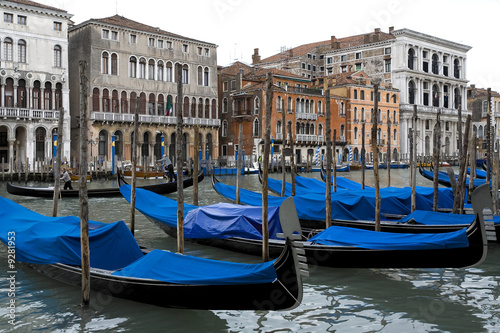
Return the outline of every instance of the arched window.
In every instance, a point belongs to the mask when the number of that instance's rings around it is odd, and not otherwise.
[[[228,111],[228,102],[227,98],[224,98],[223,101],[222,113],[227,113]]]
[[[165,114],[165,109],[164,96],[163,94],[159,94],[158,96],[158,100],[157,113],[159,116],[164,116]]]
[[[254,100],[254,115],[258,115],[260,111],[260,99],[257,97],[255,97]]]
[[[435,107],[439,107],[440,101],[439,91],[439,87],[435,84],[432,88],[433,100],[433,106]]]
[[[363,107],[361,110],[361,121],[364,122],[365,120],[365,111]]]
[[[459,88],[455,88],[454,91],[454,108],[457,109],[458,109],[461,103],[461,99],[460,92]]]
[[[280,133],[282,133],[282,125],[281,121],[278,121],[276,125],[276,132],[279,136]]]
[[[340,141],[345,141],[345,125],[343,124],[341,124],[340,129]]]
[[[454,62],[454,77],[456,78],[460,78],[460,61],[457,59],[455,59]]]
[[[415,59],[415,52],[411,47],[408,51],[408,67],[411,71],[412,70],[414,69]]]
[[[255,137],[259,137],[259,123],[258,119],[254,119],[253,125],[252,136]]]
[[[200,66],[198,66],[197,71],[197,78],[198,84],[200,87],[203,83],[203,68]]]
[[[108,112],[110,111],[109,104],[109,91],[108,89],[104,89],[103,91],[102,104],[102,109],[104,112]]]
[[[45,146],[46,130],[42,127],[40,127],[35,130],[36,135],[36,148],[35,146],[36,151],[35,154],[36,160],[42,160],[42,162],[45,158]]]
[[[101,130],[99,133],[98,150],[98,154],[100,158],[107,159],[108,151],[108,139],[107,141],[108,135],[107,131]]]
[[[415,85],[413,81],[409,81],[408,88],[408,103],[411,104],[415,104],[415,93],[416,95]]]
[[[41,104],[40,100],[41,96],[40,97],[41,92],[40,85],[40,81],[37,80],[34,82],[34,86],[32,91],[33,101],[33,108],[38,110],[41,109]]]
[[[203,85],[205,86],[209,86],[209,69],[207,66],[204,70],[203,77]]]
[[[13,61],[13,42],[11,38],[8,37],[4,39],[4,60],[7,61]]]
[[[130,109],[129,113],[131,114],[135,114],[136,110],[137,106],[138,108],[137,98],[137,94],[135,92],[131,92],[130,97]]]
[[[171,62],[167,62],[166,67],[166,74],[165,78],[167,82],[173,82],[173,71],[172,64]]]
[[[155,115],[155,109],[156,98],[154,94],[152,93],[149,94],[148,103],[148,114],[151,115]]]
[[[141,79],[145,79],[146,77],[146,59],[144,58],[140,58],[139,63],[139,78]]]
[[[183,106],[183,117],[190,117],[189,99],[190,98],[186,96],[184,97]]]
[[[111,56],[111,75],[118,75],[118,57],[116,53],[113,53]]]
[[[483,139],[483,127],[481,124],[477,130],[477,136],[479,139]]]
[[[128,108],[127,93],[124,91],[122,91],[121,94],[121,113],[128,113]]]
[[[318,114],[322,114],[323,112],[322,105],[322,101],[318,101]]]
[[[228,124],[227,120],[223,120],[222,125],[222,137],[227,137],[228,128]]]
[[[340,115],[345,115],[345,106],[344,102],[341,102],[340,105]]]
[[[17,99],[18,107],[22,108],[26,108],[27,106],[27,99],[26,82],[24,79],[20,79],[18,85],[18,89],[17,91],[18,95]],[[61,84],[59,82],[58,85],[58,90],[56,90],[56,94],[59,92],[61,97],[62,95],[61,88],[60,89]],[[58,105],[59,110],[62,105],[62,97],[60,98],[61,102],[59,107]]]
[[[54,54],[54,67],[62,67],[62,50],[61,46],[57,45],[54,48],[53,52]]]
[[[157,66],[157,80],[160,81],[164,81],[164,65],[163,61],[159,60]]]
[[[212,113],[211,115],[211,119],[216,119],[217,117],[217,103],[216,99],[212,99],[211,109]]]
[[[137,58],[133,56],[131,56],[129,62],[129,76],[132,78],[136,78],[137,76]]]
[[[102,54],[101,71],[102,74],[109,74],[109,56],[108,52],[103,52]]]
[[[210,115],[210,100],[207,98],[205,101],[205,109],[204,118],[209,119]]]
[[[189,84],[189,66],[185,64],[182,67],[182,83],[185,84]]]
[[[155,61],[152,59],[150,59],[148,63],[148,79],[151,80],[155,80]]]
[[[362,90],[360,92],[360,99],[363,100],[365,99],[365,92],[366,91]]]
[[[358,112],[357,107],[354,107],[354,121],[357,122],[358,120]]]
[[[287,99],[287,113],[292,113],[293,111],[293,104],[292,99],[293,98],[289,97]]]
[[[119,105],[118,92],[117,90],[113,90],[112,93],[112,112],[115,113],[119,113],[120,111]]]
[[[296,100],[296,105],[295,112],[298,113],[300,112],[300,100],[298,97]]]
[[[26,63],[26,41],[22,39],[21,38],[18,42],[18,62],[21,63]]]
[[[198,118],[203,118],[203,99],[201,98],[199,98],[198,103]],[[234,113],[234,110],[233,111]]]
[[[439,75],[439,59],[437,54],[433,54],[432,59],[432,73],[437,75],[438,73]]]
[[[7,78],[6,80],[6,84],[4,90],[4,97],[5,99],[4,104],[5,102],[4,106],[9,107],[14,107],[14,80],[11,78]]]
[[[52,84],[51,82],[47,82],[45,83],[44,96],[44,109],[47,110],[52,110],[52,101],[53,103],[52,96]]]
[[[143,135],[142,152],[142,156],[149,156],[149,132],[145,132]]]
[[[393,131],[393,140],[397,142],[397,131],[395,128]]]
[[[358,129],[356,126],[354,129],[354,140],[357,140],[358,138]]]
[[[283,100],[281,96],[278,96],[276,100],[276,111],[279,112],[283,112],[282,106]]]

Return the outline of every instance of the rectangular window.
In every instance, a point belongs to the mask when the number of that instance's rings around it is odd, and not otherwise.
[[[327,60],[327,64],[329,64],[333,63],[333,58],[332,57],[328,57]]]
[[[444,76],[448,76],[449,74],[448,70],[448,66],[443,66],[443,74]]]
[[[53,25],[53,30],[60,31],[62,31],[62,23],[60,22],[55,22],[54,20]]]
[[[343,62],[347,61],[347,55],[341,55],[341,62]]]
[[[306,68],[306,64],[304,63],[301,64],[302,69],[305,69]]]
[[[423,64],[423,70],[424,72],[428,72],[429,70],[429,63],[426,61],[424,61]]]
[[[226,145],[222,145],[222,156],[227,156],[227,147]]]
[[[357,52],[355,55],[355,59],[361,59],[361,52]]]
[[[182,49],[184,53],[188,53],[189,51],[189,45],[187,44],[183,44]]]
[[[228,82],[226,81],[224,82],[223,83],[223,91],[228,91]]]
[[[362,64],[360,63],[356,63],[355,65],[356,71],[358,71],[362,69]]]
[[[102,38],[105,39],[109,39],[109,30],[105,29],[103,29],[102,32]]]
[[[210,49],[209,48],[205,48],[204,51],[204,55],[207,57],[211,56],[210,55]]]
[[[153,47],[155,46],[155,39],[153,38],[149,38],[148,42],[148,46]]]
[[[231,88],[232,92],[234,90],[236,90],[236,82],[237,81],[233,80],[231,82]]]
[[[131,34],[130,37],[130,43],[132,44],[136,44],[137,42],[137,36],[135,34]]]
[[[390,47],[386,47],[384,50],[384,54],[391,54],[391,48]]]
[[[163,40],[158,40],[157,43],[157,47],[159,48],[163,48],[164,46]]]
[[[343,73],[347,72],[347,66],[345,65],[343,66],[341,66],[341,72]]]
[[[172,43],[171,41],[166,41],[166,48],[168,49],[172,49],[173,48]]]
[[[390,60],[386,60],[385,63],[385,71],[386,73],[390,73],[391,71],[391,62]]]
[[[111,34],[111,39],[117,41],[118,39],[118,32],[116,31],[112,31]]]
[[[202,47],[198,47],[197,49],[197,53],[200,57],[203,53],[203,48]]]
[[[423,51],[422,55],[423,53],[423,58],[427,58],[428,56],[428,52],[427,51]]]
[[[13,23],[13,14],[9,13],[4,13],[4,22],[9,23]]]
[[[18,15],[18,24],[21,25],[26,25],[27,19],[27,17],[25,16]]]

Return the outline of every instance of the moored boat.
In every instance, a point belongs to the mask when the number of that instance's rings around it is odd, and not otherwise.
[[[232,310],[275,310],[292,309],[301,303],[302,297],[302,285],[301,274],[308,273],[300,270],[298,250],[293,240],[294,234],[285,229],[286,238],[283,250],[275,260],[259,264],[247,264],[212,260],[174,253],[162,250],[141,249],[123,221],[108,223],[89,221],[90,271],[90,286],[92,290],[103,294],[158,306],[189,309]],[[75,216],[49,217],[39,214],[19,205],[8,199],[0,197],[0,238],[6,246],[14,246],[17,260],[54,279],[69,284],[79,286],[82,280],[80,248],[80,218]],[[308,267],[301,263],[303,269]]]
[[[475,220],[467,227],[453,232],[437,234],[411,234],[379,232],[335,226],[319,232],[312,230],[300,230],[308,263],[333,267],[382,268],[413,268],[464,267],[476,265],[483,261],[487,252],[487,243],[482,209],[486,207],[491,208],[491,196],[488,203],[488,188],[475,194],[472,202],[476,210]],[[262,243],[259,233],[261,222],[257,218],[262,216],[262,209],[257,207],[249,207],[237,205],[219,204],[205,207],[185,206],[184,233],[186,240],[249,254],[260,255]],[[143,190],[137,190],[136,195],[135,207],[149,219],[172,237],[176,237],[176,202]],[[275,255],[283,248],[283,242],[276,239],[270,239],[270,255]],[[276,232],[275,209],[270,204],[269,215],[270,235]],[[300,224],[296,215],[285,220],[279,219],[282,226],[290,223],[295,226]],[[121,190],[125,198],[130,198],[130,188],[122,185]],[[252,212],[241,213],[246,209]],[[298,230],[301,226],[292,228]]]

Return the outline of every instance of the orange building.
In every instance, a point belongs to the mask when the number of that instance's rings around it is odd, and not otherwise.
[[[336,148],[338,159],[344,162],[358,163],[361,161],[362,133],[364,127],[366,159],[367,163],[371,162],[373,158],[371,131],[373,122],[372,118],[374,107],[374,87],[372,83],[373,77],[369,77],[364,71],[357,71],[338,74],[318,79],[318,86],[323,86],[325,78],[330,88],[330,93],[332,97],[332,104],[338,104],[339,113],[332,111],[332,133],[335,128],[337,132],[337,144]],[[399,91],[381,82],[379,88],[377,134],[376,138],[380,162],[385,164],[387,153],[390,147],[392,161],[398,160],[400,155],[399,118]]]
[[[267,73],[271,73],[273,80],[273,96],[271,118],[272,157],[280,157],[284,143],[282,130],[285,125],[287,134],[290,127],[294,143],[296,163],[306,163],[309,157],[311,161],[318,147],[324,145],[324,126],[325,102],[323,90],[311,88],[312,80],[277,69],[258,69],[239,62],[219,70],[219,98],[221,126],[220,139],[220,155],[223,160],[233,163],[236,155],[234,146],[238,143],[240,123],[242,127],[244,151],[248,161],[255,162],[262,154],[265,129],[265,107],[266,91],[265,82]],[[286,117],[283,123],[283,113]],[[290,139],[286,133],[286,139]]]

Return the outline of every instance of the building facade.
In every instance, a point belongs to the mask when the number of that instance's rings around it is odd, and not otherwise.
[[[462,125],[468,113],[466,106],[467,97],[466,93],[467,81],[466,75],[467,53],[471,47],[443,39],[406,29],[395,30],[391,27],[387,33],[377,29],[370,33],[342,38],[331,37],[330,41],[307,44],[288,50],[262,60],[254,56],[254,66],[266,68],[278,68],[289,71],[295,70],[296,66],[290,66],[291,60],[296,59],[301,63],[310,55],[322,61],[322,65],[317,66],[324,76],[356,71],[362,71],[371,77],[380,79],[387,87],[392,86],[400,91],[400,137],[401,153],[407,156],[409,149],[408,131],[412,127],[411,120],[415,104],[416,105],[418,118],[416,126],[417,136],[421,139],[417,145],[417,154],[422,155],[432,155],[430,141],[433,136],[433,131],[439,109],[445,130],[443,134],[444,154],[450,156],[458,156],[458,109],[460,108],[463,116]],[[294,57],[286,57],[291,53]],[[303,76],[308,74],[303,72]]]
[[[87,62],[89,121],[89,156],[108,162],[112,160],[112,144],[114,138],[115,156],[118,161],[130,161],[133,138],[133,126],[135,112],[139,113],[139,144],[138,157],[141,164],[154,165],[156,159],[161,158],[162,142],[167,155],[175,158],[177,104],[182,103],[183,128],[183,161],[194,155],[194,126],[199,125],[200,148],[212,158],[218,158],[218,131],[220,123],[217,112],[217,62],[216,45],[181,36],[116,15],[111,17],[86,21],[69,29],[70,57],[70,74],[72,125],[73,132],[72,153],[79,157],[79,98],[80,94],[79,77],[79,61]],[[183,89],[181,102],[177,97],[177,68],[181,69]]]
[[[2,17],[0,22],[0,162],[4,170],[25,170],[27,164],[33,171],[38,161],[50,162],[53,156],[53,134],[57,129],[60,110],[64,110],[63,132],[64,138],[62,156],[63,160],[70,161],[70,127],[68,71],[68,43],[67,34],[71,16],[64,10],[24,0],[0,1],[0,10]]]

